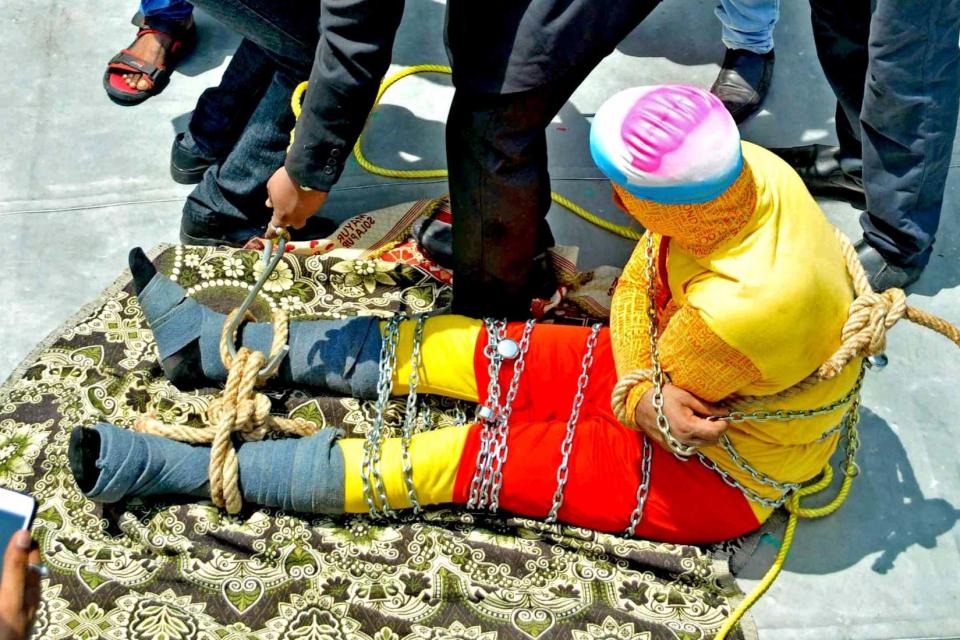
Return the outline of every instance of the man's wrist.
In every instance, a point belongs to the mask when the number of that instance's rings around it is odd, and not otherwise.
[[[328,192],[337,181],[343,169],[346,152],[338,147],[332,147],[310,148],[309,153],[304,149],[298,149],[295,144],[288,155],[285,164],[288,173],[296,182],[301,191],[321,191]]]

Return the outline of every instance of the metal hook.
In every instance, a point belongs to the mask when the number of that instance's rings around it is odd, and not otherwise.
[[[262,258],[264,268],[261,274],[237,310],[227,329],[231,336],[236,335],[241,323],[265,284],[285,254],[287,244],[290,240],[290,234],[285,228],[275,227],[278,236],[270,240],[264,246]],[[282,349],[272,358],[266,362],[264,366],[258,373],[258,377],[266,378],[274,374],[289,350],[289,345],[284,345]],[[228,343],[228,350],[232,358],[237,358],[237,350],[233,340]]]

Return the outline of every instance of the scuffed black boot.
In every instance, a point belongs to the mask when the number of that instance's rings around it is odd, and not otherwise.
[[[783,159],[795,170],[804,182],[811,194],[839,199],[848,202],[861,209],[865,208],[865,195],[861,176],[862,170],[862,161],[858,158],[847,158],[842,155],[839,147],[817,144],[785,148],[770,148],[769,150]]]
[[[918,279],[924,268],[923,266],[903,266],[897,265],[887,260],[874,248],[861,239],[855,246],[859,257],[871,286],[875,291],[880,292],[893,288],[904,289]]]

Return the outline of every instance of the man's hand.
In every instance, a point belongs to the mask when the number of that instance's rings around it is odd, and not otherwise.
[[[708,421],[708,417],[724,416],[728,412],[712,404],[707,402],[679,387],[668,383],[663,389],[664,402],[663,411],[669,423],[672,435],[683,444],[693,446],[700,446],[716,442],[729,426],[724,420]],[[654,389],[650,388],[643,396],[637,406],[635,418],[638,426],[648,435],[656,441],[666,446],[663,438],[657,426],[657,415],[653,403]]]
[[[23,640],[28,637],[36,611],[40,602],[40,577],[38,572],[30,568],[30,564],[39,565],[40,561],[39,549],[34,546],[27,530],[16,531],[11,538],[3,557],[3,573],[0,582],[0,640]]]
[[[299,188],[299,184],[288,174],[285,167],[280,167],[271,177],[266,185],[268,194],[266,205],[274,210],[266,236],[268,239],[276,236],[275,227],[291,227],[295,229],[301,229],[306,223],[307,219],[314,215],[322,206],[329,192],[312,190],[303,190]]]

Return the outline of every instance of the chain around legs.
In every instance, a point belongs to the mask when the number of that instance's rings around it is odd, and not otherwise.
[[[427,316],[422,314],[417,317],[414,332],[411,359],[411,371],[408,382],[408,389],[403,428],[401,438],[403,475],[408,497],[412,506],[414,514],[418,514],[421,510],[413,479],[412,461],[410,455],[410,445],[413,433],[416,427],[417,415],[417,387],[419,383],[419,368],[422,363],[422,354],[421,349],[425,321]]]
[[[551,508],[546,518],[546,522],[555,522],[564,497],[564,491],[569,472],[569,459],[572,449],[575,432],[589,379],[589,372],[594,361],[593,353],[596,345],[598,335],[602,325],[598,323],[593,326],[586,343],[586,351],[581,364],[581,369],[577,384],[577,389],[567,423],[565,437],[561,445],[562,459],[556,474],[557,484]]]
[[[372,517],[389,516],[393,514],[389,505],[383,480],[379,470],[383,436],[382,430],[392,388],[392,381],[396,360],[396,350],[399,337],[399,324],[404,318],[401,314],[393,317],[387,322],[381,348],[379,376],[377,386],[378,394],[373,425],[368,432],[364,445],[364,453],[361,472],[363,483],[363,494]]]

